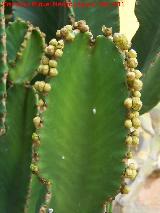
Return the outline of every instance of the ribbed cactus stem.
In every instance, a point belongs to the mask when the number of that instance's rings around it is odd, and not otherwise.
[[[4,10],[4,5],[2,4],[2,0],[0,0],[0,135],[4,134],[5,132],[5,126],[6,108],[6,80],[8,67],[7,66],[7,62],[6,41],[5,25]]]

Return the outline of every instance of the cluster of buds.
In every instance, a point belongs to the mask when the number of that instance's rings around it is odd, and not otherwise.
[[[62,39],[58,41],[56,39],[52,39],[49,43],[49,44],[45,49],[45,51],[46,55],[50,57],[55,59],[60,58],[63,54],[64,45],[64,41]]]
[[[67,41],[73,41],[75,38],[75,34],[74,34],[72,25],[68,25],[64,26],[61,30],[57,30],[56,35],[58,38],[62,38]]]
[[[105,37],[106,37],[113,41],[112,31],[112,27],[109,27],[109,28],[104,25],[102,27],[102,31]]]
[[[118,33],[114,33],[113,37],[113,41],[120,50],[125,51],[123,50],[128,50],[131,46],[131,44],[128,40],[124,34]]]
[[[34,85],[34,87],[37,91],[47,93],[51,90],[51,85],[48,83],[43,82],[45,81],[36,81]]]
[[[74,28],[79,30],[79,31],[84,33],[85,32],[89,32],[89,26],[87,25],[85,20],[81,20],[79,21],[74,23]]]
[[[138,64],[136,57],[137,57],[137,54],[135,50],[132,49],[128,51],[125,51],[126,58],[126,62],[127,77],[127,81],[128,87],[130,91],[130,97],[128,98],[124,101],[124,105],[128,110],[129,111],[125,123],[125,127],[129,129],[130,130],[129,134],[126,139],[126,144],[130,146],[137,146],[139,143],[139,134],[138,130],[141,125],[141,123],[139,117],[139,111],[140,111],[142,107],[141,94],[140,90],[141,91],[143,84],[141,80],[139,79],[142,77],[142,73],[138,70],[136,68]]]

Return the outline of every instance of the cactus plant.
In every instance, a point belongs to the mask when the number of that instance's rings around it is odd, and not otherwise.
[[[109,17],[107,21],[110,26],[106,27],[103,22],[104,17],[99,17],[95,23],[89,16],[82,16],[81,10],[72,8],[66,10],[57,18],[60,8],[54,8],[55,14],[48,12],[45,18],[48,20],[48,13],[52,16],[55,23],[52,29],[50,22],[45,26],[41,19],[43,8],[13,8],[14,16],[19,15],[26,19],[26,14],[32,14],[29,19],[47,33],[47,40],[56,33],[57,39],[52,38],[46,47],[45,42],[45,35],[38,28],[33,26],[30,22],[26,22],[19,19],[7,25],[7,30],[4,26],[4,10],[0,10],[3,21],[1,28],[2,35],[7,35],[7,44],[1,43],[1,54],[6,57],[6,48],[8,53],[7,60],[0,70],[3,86],[0,90],[1,94],[8,94],[7,103],[6,133],[0,137],[0,167],[1,171],[0,178],[0,211],[18,213],[43,213],[53,209],[58,213],[69,212],[82,213],[112,213],[112,201],[118,192],[125,194],[129,193],[128,183],[136,178],[138,170],[132,159],[139,142],[139,130],[140,125],[139,112],[142,108],[141,91],[143,84],[141,80],[142,74],[137,68],[138,64],[136,51],[131,48],[131,44],[123,34],[117,33],[112,34],[111,24],[114,30],[119,30],[118,7],[105,16]],[[75,17],[86,18],[94,32],[94,36],[85,20],[75,21]],[[0,103],[4,118],[6,113],[4,101],[5,95]],[[67,22],[68,15],[72,23],[60,29],[56,29]],[[95,37],[101,24],[103,35]],[[4,75],[8,69],[7,84]],[[3,118],[1,124],[5,127]],[[144,79],[144,89],[146,83]]]

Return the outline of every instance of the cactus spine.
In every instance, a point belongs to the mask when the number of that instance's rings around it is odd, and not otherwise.
[[[2,1],[0,1],[0,135],[4,134],[6,130],[5,129],[6,108],[6,95],[7,97],[6,90],[6,81],[8,69],[7,64],[7,59],[6,44],[6,40],[5,25],[4,10],[4,6]]]

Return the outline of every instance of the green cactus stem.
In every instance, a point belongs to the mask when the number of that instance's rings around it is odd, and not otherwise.
[[[33,27],[30,23],[22,21],[23,20],[19,19],[9,25],[7,29],[7,50],[9,53],[8,57],[9,71],[9,80],[10,80],[15,83],[30,82],[32,79],[37,73],[37,69],[44,51],[45,45],[45,35],[37,28]]]
[[[8,71],[7,62],[6,57],[7,59],[6,45],[6,41],[5,24],[4,11],[4,7],[2,3],[2,1],[0,1],[0,136],[4,134],[6,131],[5,127],[6,109],[6,95],[7,97],[6,88],[6,80]]]
[[[32,141],[31,137],[34,127],[31,121],[36,114],[35,99],[33,89],[25,87],[21,85],[16,85],[8,89],[7,111],[8,115],[6,120],[7,130],[6,134],[0,137],[0,200],[0,211],[4,213],[10,212],[15,213],[22,213],[26,207],[28,196],[28,192],[31,175],[30,166],[32,158]]]
[[[57,36],[62,39],[73,42],[64,46],[63,40],[58,41],[54,39],[50,41],[49,46],[45,48],[46,58],[42,58],[42,63],[39,68],[39,72],[49,77],[58,77],[51,79],[48,83],[41,81],[37,81],[34,86],[42,99],[43,110],[33,120],[35,126],[37,130],[34,134],[34,138],[39,141],[39,145],[38,149],[39,159],[35,161],[32,167],[32,172],[38,176],[45,185],[51,187],[50,201],[49,207],[60,213],[67,212],[86,213],[91,212],[100,213],[108,209],[111,213],[111,206],[109,200],[113,199],[119,189],[122,194],[129,193],[129,189],[126,183],[126,178],[133,180],[136,176],[137,172],[134,164],[130,165],[128,159],[132,158],[132,151],[138,144],[138,138],[135,133],[140,124],[139,123],[138,112],[141,107],[141,102],[139,98],[135,98],[141,88],[141,82],[136,76],[136,66],[138,65],[135,50],[130,50],[130,45],[125,36],[118,33],[113,36],[108,32],[107,28],[103,26],[103,32],[107,39],[103,36],[99,36],[94,41],[88,26],[85,21],[80,21],[74,23],[74,29],[68,25],[57,32]],[[39,213],[43,210],[47,211],[48,201],[41,207]],[[131,138],[131,144],[126,144],[127,138]],[[130,81],[129,75],[134,75],[134,78]],[[87,35],[78,34],[85,31]],[[132,113],[137,115],[131,118]],[[46,70],[46,65],[50,68]],[[126,165],[122,162],[125,161]]]

